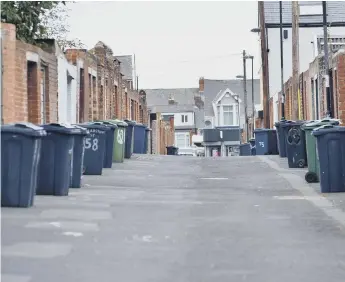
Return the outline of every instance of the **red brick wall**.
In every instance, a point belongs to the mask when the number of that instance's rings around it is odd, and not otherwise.
[[[345,122],[345,53],[339,53],[335,59],[336,63],[335,64],[336,70],[334,78],[334,83],[336,87],[334,89],[335,98],[334,99],[337,107],[335,112],[337,112],[337,116],[341,121],[344,126]]]
[[[15,26],[11,24],[2,24],[0,25],[4,35],[3,42],[3,63],[4,69],[3,84],[3,102],[4,114],[3,112],[4,123],[27,121],[35,123],[42,123],[41,114],[41,107],[45,107],[45,122],[56,122],[58,118],[57,63],[55,55],[45,52],[38,47],[16,40]],[[46,87],[45,93],[46,101],[42,106],[40,80],[41,82],[41,68],[43,65],[47,71],[44,80]],[[29,69],[29,79],[31,82],[28,86],[28,61],[34,60]]]

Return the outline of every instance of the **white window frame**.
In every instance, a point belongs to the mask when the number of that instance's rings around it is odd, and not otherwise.
[[[188,123],[188,115],[186,114],[181,114],[181,123]]]
[[[234,103],[230,104],[222,104],[216,107],[218,112],[220,109],[219,117],[220,115],[220,119],[218,121],[218,125],[221,126],[236,126],[240,123],[239,122],[238,116],[239,112],[238,106],[239,107],[238,103]],[[229,107],[229,106],[233,108],[232,112],[233,116],[233,124],[225,124],[224,121],[224,107]],[[218,113],[217,114],[218,116]]]
[[[175,145],[177,148],[179,144],[177,144],[177,138],[182,136],[183,137],[185,142],[184,143],[184,147],[178,147],[181,148],[189,148],[191,146],[190,137],[190,133],[188,132],[175,132]]]

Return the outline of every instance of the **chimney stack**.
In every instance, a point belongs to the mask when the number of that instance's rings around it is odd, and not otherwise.
[[[203,92],[204,90],[204,77],[200,77],[199,80],[199,92]]]

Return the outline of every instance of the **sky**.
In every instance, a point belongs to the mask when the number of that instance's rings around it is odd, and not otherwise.
[[[175,2],[147,2],[117,1],[104,2],[100,1],[78,2],[69,5],[71,10],[69,19],[70,31],[69,38],[79,38],[90,50],[98,41],[102,41],[113,50],[114,55],[124,55],[135,54],[136,60],[136,66],[140,89],[163,88],[177,88],[198,87],[199,76],[211,79],[233,79],[238,75],[243,75],[242,56],[243,50],[254,57],[254,77],[258,77],[258,73],[260,65],[259,58],[260,47],[258,34],[249,32],[258,25],[256,1],[200,2],[189,2],[185,1]],[[247,76],[251,77],[251,62],[247,60]]]

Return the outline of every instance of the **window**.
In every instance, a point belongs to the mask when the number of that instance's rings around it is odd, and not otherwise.
[[[190,147],[190,134],[187,132],[179,132],[175,133],[175,146],[179,148],[183,148]]]
[[[188,115],[183,115],[182,113],[181,117],[182,123],[187,123],[188,121]]]
[[[223,106],[223,124],[226,125],[234,125],[234,110],[233,112],[234,107],[232,106]]]

